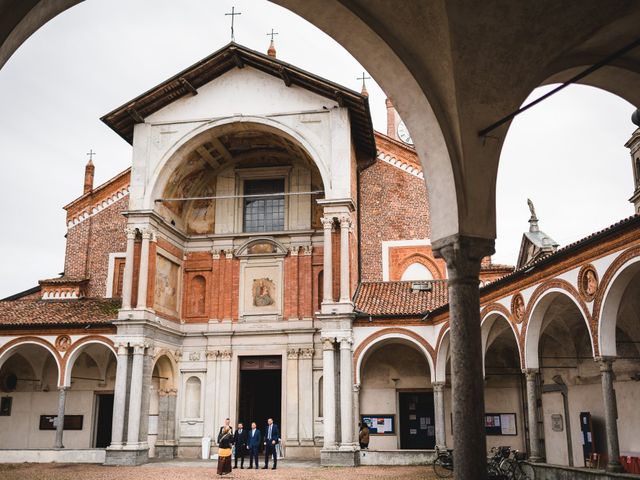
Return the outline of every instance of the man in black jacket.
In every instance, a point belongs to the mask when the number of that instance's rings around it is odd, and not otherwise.
[[[241,469],[243,469],[245,454],[248,449],[247,442],[248,436],[247,432],[243,427],[243,423],[239,423],[236,431],[234,435],[235,454],[235,458],[234,469],[237,468],[238,459],[240,456],[241,462]]]
[[[276,470],[277,464],[277,455],[276,446],[280,441],[279,435],[280,437],[278,426],[274,423],[272,418],[269,418],[267,424],[266,430],[264,434],[265,456],[265,465],[263,469],[268,469],[269,456],[273,456],[273,465],[272,469]]]
[[[228,418],[226,418],[223,426],[221,427],[220,428],[219,433],[217,439],[217,443],[220,443],[221,438],[223,434],[223,431],[225,427],[229,427],[231,435],[233,435],[233,429],[230,425],[230,419]]]

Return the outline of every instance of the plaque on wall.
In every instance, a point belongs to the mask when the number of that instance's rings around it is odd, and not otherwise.
[[[280,370],[282,367],[282,358],[279,356],[258,356],[254,357],[240,357],[240,370]]]
[[[82,430],[83,426],[83,415],[64,415],[64,423],[63,430]],[[57,415],[40,415],[39,430],[56,430]]]

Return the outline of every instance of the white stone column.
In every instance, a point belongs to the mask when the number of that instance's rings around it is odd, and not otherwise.
[[[445,413],[445,407],[444,394],[445,382],[433,382],[432,384],[434,396],[435,424],[436,442],[436,446],[441,449],[446,449],[446,436]]]
[[[323,350],[323,434],[324,438],[323,449],[328,450],[332,450],[336,448],[336,413],[335,409],[336,403],[335,380],[335,363],[334,338],[322,338]]]
[[[121,448],[123,443],[124,422],[126,406],[127,374],[128,366],[128,348],[126,344],[119,344],[117,347],[117,365],[114,392],[114,399],[112,425],[112,433],[111,448]]]
[[[310,347],[301,348],[298,362],[299,382],[299,429],[298,434],[301,445],[305,445],[312,446],[314,442],[313,433],[313,423],[314,419],[313,408],[313,358],[314,350],[311,345]]]
[[[217,426],[221,426],[224,424],[224,420],[231,417],[230,406],[230,373],[232,353],[230,350],[221,350],[219,358],[219,376],[218,380],[219,400],[219,408],[218,413],[219,417]],[[214,430],[217,436],[217,432],[214,428]]]
[[[353,339],[349,337],[340,338],[340,408],[341,430],[341,450],[354,450],[353,433],[353,370],[352,349]]]
[[[143,381],[144,369],[144,359],[145,345],[139,344],[133,346],[133,356],[129,404],[129,411],[127,437],[127,446],[139,447],[140,443],[140,427],[142,400]]]
[[[133,274],[134,268],[134,251],[136,232],[136,228],[127,228],[125,231],[127,239],[125,266],[123,277],[122,298],[122,310],[130,310],[132,301]]]
[[[55,443],[54,448],[60,449],[64,448],[63,441],[64,421],[65,411],[66,393],[67,387],[61,386],[63,387],[58,387],[58,410],[56,420],[56,426]]]
[[[532,462],[540,462],[543,457],[540,450],[540,438],[539,429],[537,383],[538,369],[527,369],[525,370],[527,405],[527,417],[529,429],[529,460]]]
[[[349,237],[349,230],[352,222],[350,215],[346,214],[340,216],[340,303],[348,303],[351,301],[350,288],[350,274]]]
[[[299,348],[291,348],[287,350],[286,389],[286,396],[287,400],[286,415],[286,435],[287,445],[299,445],[299,440],[298,424],[299,420],[299,394],[304,393],[299,391],[298,375],[299,361]]]
[[[323,265],[323,303],[331,303],[334,301],[333,296],[332,261],[332,233],[334,221],[332,217],[323,217],[321,220],[324,230],[324,242]]]
[[[147,291],[149,271],[149,247],[150,241],[153,235],[153,231],[149,228],[145,228],[142,232],[142,239],[140,259],[140,265],[138,282],[137,303],[137,309],[145,309],[147,306]]]
[[[615,358],[609,357],[601,357],[597,359],[600,364],[600,368],[602,385],[607,443],[608,462],[605,469],[610,472],[622,472],[623,470],[619,460],[620,455],[617,422],[617,409],[613,379],[613,373],[612,364]]]
[[[361,387],[360,384],[354,384],[353,387],[353,423],[354,427],[353,432],[354,443],[359,447],[359,435],[360,413],[360,391]]]
[[[216,414],[215,410],[217,403],[215,396],[216,393],[217,361],[220,351],[215,350],[211,351],[206,351],[206,363],[207,367],[205,389],[204,428],[204,436],[208,436],[214,439],[217,434],[215,431]]]

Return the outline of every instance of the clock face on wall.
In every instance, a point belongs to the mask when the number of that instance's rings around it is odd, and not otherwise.
[[[410,145],[414,145],[410,134],[406,127],[406,126],[403,121],[400,121],[397,128],[397,132],[398,138],[404,142]]]

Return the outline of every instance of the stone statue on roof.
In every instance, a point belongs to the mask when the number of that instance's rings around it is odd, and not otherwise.
[[[533,218],[537,218],[536,215],[535,208],[533,203],[532,200],[528,199],[527,198],[527,202],[531,213],[531,217]]]

